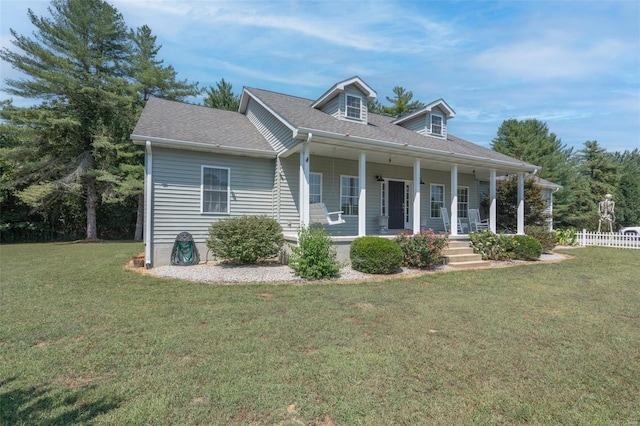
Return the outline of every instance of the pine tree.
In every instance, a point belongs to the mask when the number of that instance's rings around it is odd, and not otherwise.
[[[416,100],[412,101],[413,97],[413,93],[400,86],[394,86],[393,91],[395,97],[386,96],[386,100],[391,103],[391,106],[382,106],[382,114],[394,117],[399,117],[411,113],[424,107],[426,105],[421,102]]]
[[[7,93],[23,97],[42,100],[41,104],[34,108],[3,110],[3,118],[19,125],[38,129],[38,137],[32,140],[29,147],[33,163],[40,163],[42,167],[27,176],[31,184],[22,193],[22,199],[29,199],[32,205],[45,204],[52,201],[61,192],[73,192],[84,196],[86,212],[86,239],[98,238],[96,211],[101,185],[97,179],[100,169],[109,166],[114,154],[103,145],[104,137],[121,125],[118,121],[118,111],[127,109],[129,103],[126,96],[128,82],[126,78],[126,62],[130,54],[129,43],[125,23],[117,10],[102,0],[54,0],[49,8],[50,18],[36,16],[32,10],[28,11],[29,19],[36,29],[32,37],[20,35],[11,29],[15,51],[4,48],[0,53],[0,57],[29,78],[5,80]]]
[[[575,188],[579,183],[579,177],[576,168],[576,160],[572,148],[568,148],[554,133],[550,133],[546,124],[536,119],[529,119],[521,121],[514,119],[510,119],[503,122],[497,133],[497,137],[493,139],[491,146],[496,151],[542,167],[537,176],[561,185],[564,187],[554,194],[554,207],[553,211],[556,223],[562,225],[571,225],[570,210],[576,203],[575,194]]]
[[[232,84],[227,82],[223,78],[218,82],[216,84],[217,88],[210,86],[206,91],[206,96],[204,99],[204,105],[209,107],[232,111],[238,111],[240,101],[240,97],[232,92]]]

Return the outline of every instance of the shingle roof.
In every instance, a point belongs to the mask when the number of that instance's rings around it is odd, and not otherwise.
[[[396,118],[370,113],[368,115],[368,125],[338,119],[322,111],[311,107],[314,101],[307,99],[254,88],[244,88],[250,93],[254,95],[284,119],[295,127],[309,128],[341,134],[348,134],[365,138],[400,144],[406,144],[440,151],[448,153],[453,152],[457,154],[472,155],[480,158],[504,161],[520,165],[525,162],[511,157],[448,134],[446,139],[421,134],[392,123]]]
[[[194,142],[208,144],[215,146],[239,148],[274,152],[274,150],[245,115],[232,111],[228,111],[157,98],[149,98],[131,137],[135,139],[154,138],[186,142]]]

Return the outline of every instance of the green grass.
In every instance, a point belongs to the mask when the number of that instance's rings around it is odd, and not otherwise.
[[[143,246],[133,243],[4,245],[0,249],[0,424],[261,424],[280,425],[311,424],[364,425],[413,424],[608,424],[637,425],[640,421],[640,287],[638,251],[590,248],[569,251],[575,258],[561,263],[524,265],[511,268],[431,274],[418,278],[359,284],[257,285],[220,286],[151,277],[124,270],[122,265]]]

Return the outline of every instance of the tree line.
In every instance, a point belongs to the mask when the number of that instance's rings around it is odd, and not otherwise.
[[[21,78],[5,79],[3,90],[9,94],[33,100],[34,106],[17,107],[10,101],[0,102],[0,241],[27,241],[69,239],[126,238],[142,239],[143,219],[143,148],[133,145],[129,137],[146,101],[152,96],[173,100],[182,100],[205,93],[204,105],[237,110],[237,97],[232,96],[231,85],[223,80],[214,87],[202,90],[197,83],[178,79],[176,70],[157,57],[161,48],[148,25],[129,30],[121,13],[107,2],[100,0],[53,0],[48,8],[49,16],[37,16],[30,8],[27,13],[34,30],[32,36],[22,35],[11,29],[13,48],[0,50],[0,58],[21,73]]]
[[[26,12],[35,30],[30,37],[11,30],[13,49],[1,49],[0,58],[22,74],[23,78],[5,79],[3,90],[9,94],[33,100],[35,105],[20,108],[9,101],[0,102],[0,242],[84,239],[142,239],[143,222],[143,149],[133,144],[129,137],[146,101],[152,96],[178,101],[204,94],[204,106],[237,111],[240,102],[230,83],[222,79],[214,86],[202,90],[197,82],[178,79],[176,70],[158,57],[161,46],[147,25],[130,30],[119,12],[104,0],[53,0],[48,8],[49,16],[37,16],[30,9]],[[607,193],[613,194],[617,204],[618,224],[640,224],[640,154],[639,150],[609,153],[595,141],[585,142],[584,148],[576,152],[569,148],[541,122],[534,119],[521,121],[510,119],[503,123],[491,145],[494,150],[543,167],[538,176],[564,186],[554,196],[555,226],[595,227],[597,223],[597,203]],[[370,112],[398,117],[422,108],[425,104],[413,99],[413,93],[397,85],[393,89],[394,97],[386,97],[387,106],[376,100],[369,103]]]

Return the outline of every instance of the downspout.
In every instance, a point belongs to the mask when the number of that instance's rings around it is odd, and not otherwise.
[[[276,190],[275,199],[276,207],[275,205],[276,215],[276,219],[280,224],[281,216],[281,194],[282,176],[281,178],[282,171],[281,158],[279,153],[276,158]]]
[[[152,151],[151,142],[147,140],[145,148],[145,178],[144,189],[145,195],[144,199],[145,209],[145,225],[144,232],[145,254],[145,265],[146,269],[150,269],[152,266],[152,246],[153,242],[152,229]]]

